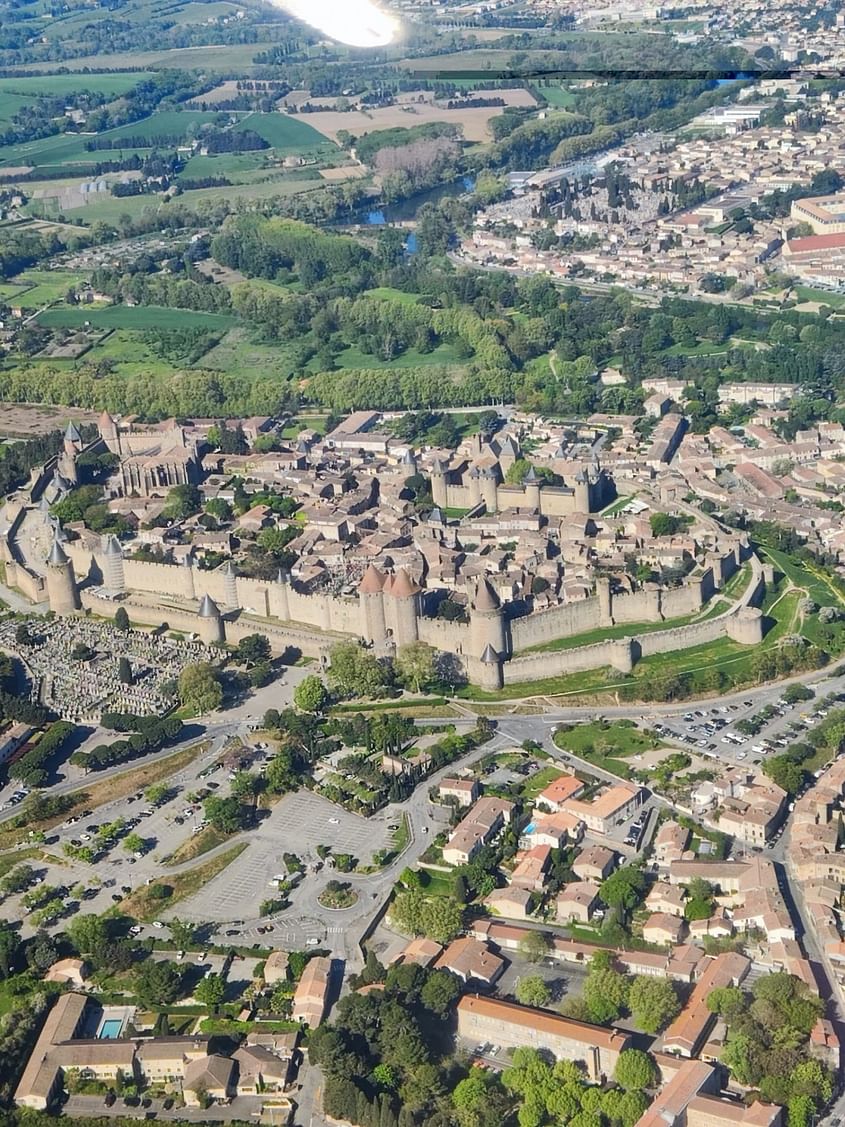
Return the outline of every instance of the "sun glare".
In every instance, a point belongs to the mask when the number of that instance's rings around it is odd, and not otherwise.
[[[322,33],[347,45],[359,47],[376,47],[388,45],[397,36],[398,26],[396,20],[370,0],[271,0],[275,5],[283,9],[296,18],[308,23]]]

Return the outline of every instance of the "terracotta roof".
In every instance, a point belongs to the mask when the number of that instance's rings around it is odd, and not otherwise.
[[[498,1019],[503,1023],[515,1024],[605,1049],[621,1051],[629,1041],[627,1034],[606,1029],[516,1004],[474,995],[465,995],[459,1002],[457,1011],[480,1014],[489,1018]]]
[[[366,594],[373,594],[381,592],[385,584],[386,577],[372,562],[367,568],[360,582],[358,589],[359,593]]]
[[[490,611],[499,609],[500,603],[498,598],[495,592],[486,578],[481,577],[478,582],[474,602],[475,609],[481,611]]]
[[[406,598],[411,597],[419,592],[420,588],[411,578],[405,568],[399,568],[395,574],[389,590],[385,587],[386,592],[396,598]]]

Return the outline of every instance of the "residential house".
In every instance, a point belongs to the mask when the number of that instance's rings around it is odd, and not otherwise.
[[[565,885],[558,895],[556,902],[556,917],[558,921],[587,923],[592,919],[599,897],[599,887],[594,883],[587,881],[576,881]]]
[[[572,865],[572,871],[581,881],[593,881],[599,884],[610,875],[616,866],[617,856],[615,852],[600,845],[591,845],[579,851]]]
[[[293,1020],[314,1028],[322,1021],[325,1011],[332,973],[332,960],[327,957],[317,957],[311,959],[306,966],[294,993],[291,1016]]]
[[[447,969],[466,984],[472,982],[489,986],[493,985],[505,970],[506,964],[505,960],[491,951],[486,944],[472,937],[467,936],[457,939],[450,943],[434,965],[436,969]]]

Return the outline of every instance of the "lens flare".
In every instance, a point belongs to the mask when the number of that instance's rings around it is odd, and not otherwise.
[[[382,10],[371,0],[270,0],[274,5],[284,10],[295,18],[307,23],[325,35],[349,46],[370,48],[384,46],[392,42],[398,34],[398,23],[392,16]]]

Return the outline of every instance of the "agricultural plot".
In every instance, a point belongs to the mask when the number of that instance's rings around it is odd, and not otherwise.
[[[27,77],[8,77],[0,78],[0,94],[12,93],[26,97],[28,102],[40,96],[60,96],[85,91],[116,97],[122,96],[141,82],[151,77],[151,72],[134,72],[77,75],[73,74],[42,75]]]
[[[235,127],[235,131],[252,130],[265,139],[280,155],[315,155],[322,150],[336,151],[333,145],[327,145],[323,133],[304,120],[282,113],[251,113],[244,117]]]
[[[18,289],[14,303],[26,309],[36,309],[52,302],[62,300],[70,287],[75,286],[86,280],[86,274],[67,271],[41,271],[31,270],[13,279],[11,284]]]
[[[492,140],[489,121],[503,112],[503,107],[470,107],[451,109],[428,100],[424,102],[409,101],[394,105],[363,110],[314,112],[307,115],[308,123],[334,141],[339,131],[346,130],[357,136],[377,130],[401,127],[409,128],[434,122],[443,122],[459,126],[466,140],[479,142]],[[480,90],[472,91],[476,96],[502,98],[508,106],[536,106],[536,99],[526,89]]]
[[[139,331],[155,329],[225,329],[234,324],[234,318],[226,315],[152,306],[144,307],[110,306],[98,308],[81,308],[69,306],[47,310],[37,318],[41,325],[51,328],[79,328],[89,324],[96,328],[129,329]]]
[[[253,62],[254,56],[264,49],[260,44],[234,44],[176,48],[138,52],[118,52],[111,54],[88,55],[62,61],[62,67],[70,71],[81,71],[91,69],[124,70],[128,67],[137,66],[156,71],[166,69],[201,69],[214,73],[244,72],[251,73],[257,69]],[[36,63],[20,68],[30,73],[36,74],[55,69],[55,63]]]

